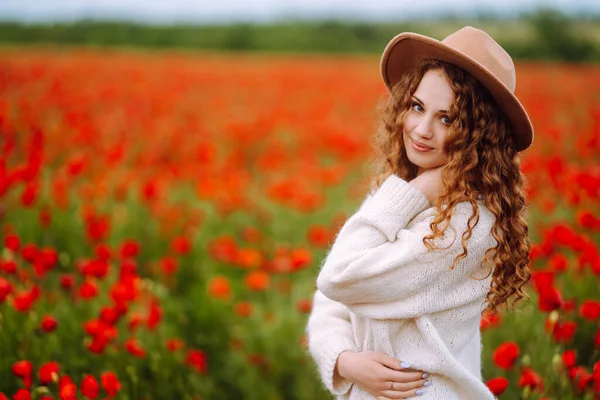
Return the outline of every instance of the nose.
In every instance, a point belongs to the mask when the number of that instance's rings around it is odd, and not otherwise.
[[[421,137],[426,138],[431,138],[432,134],[432,119],[428,117],[424,116],[418,121],[418,123],[415,127],[414,131]]]

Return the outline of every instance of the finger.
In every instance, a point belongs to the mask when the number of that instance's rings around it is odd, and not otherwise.
[[[402,394],[407,392],[403,392],[386,390],[380,393],[383,395],[382,398],[385,398],[397,400],[400,399],[400,400],[405,399],[405,396]]]
[[[422,379],[421,380],[409,382],[394,382],[394,386],[393,387],[395,391],[408,391],[424,387],[429,386],[432,384],[430,383],[425,383],[429,381]],[[388,387],[389,390],[392,387]]]
[[[384,379],[395,382],[412,382],[421,380],[426,378],[430,375],[422,372],[421,371],[417,372],[412,372],[394,371],[390,370],[385,374]],[[425,376],[425,378],[422,377]]]
[[[384,353],[375,353],[373,359],[375,361],[391,369],[397,370],[401,370],[410,366],[408,363],[404,363],[399,360],[388,355]]]
[[[398,400],[402,400],[405,398],[399,393],[401,392],[387,390],[382,392],[382,396],[377,397],[377,399],[385,399]]]
[[[418,388],[420,389],[415,389],[407,391],[399,391],[398,393],[401,397],[402,398],[410,398],[424,394],[426,390],[426,388]]]

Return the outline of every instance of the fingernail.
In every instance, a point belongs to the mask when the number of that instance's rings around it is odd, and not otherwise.
[[[404,362],[400,362],[402,363],[400,364],[402,368],[408,368],[412,365],[410,363],[403,361]]]
[[[425,387],[427,387],[433,384],[432,383],[431,381],[426,381],[423,385]]]
[[[429,377],[429,373],[423,373],[422,378],[422,379],[426,379],[425,378]]]
[[[423,394],[425,391],[422,389],[420,389],[416,391],[416,394],[419,395]]]

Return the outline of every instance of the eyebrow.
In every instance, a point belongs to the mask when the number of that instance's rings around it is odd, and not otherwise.
[[[424,102],[414,95],[413,96],[416,100],[422,104],[424,104]],[[439,110],[439,113],[446,113],[447,115],[448,111],[446,110]]]

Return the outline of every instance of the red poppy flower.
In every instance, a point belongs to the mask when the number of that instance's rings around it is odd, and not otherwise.
[[[165,345],[165,346],[169,351],[173,352],[181,349],[185,347],[185,342],[182,340],[178,338],[171,338],[166,340]]]
[[[307,238],[310,243],[314,246],[320,248],[324,248],[329,245],[333,235],[329,228],[321,225],[315,225],[310,227],[307,233]]]
[[[121,389],[121,385],[116,375],[112,372],[101,373],[101,382],[102,386],[105,390],[109,396],[116,396],[118,391]]]
[[[99,394],[100,386],[95,377],[91,375],[87,375],[82,379],[81,386],[81,391],[84,396],[90,399],[96,399]]]
[[[559,253],[552,256],[550,260],[550,264],[553,270],[557,272],[562,272],[566,270],[567,268],[567,259],[564,255]]]
[[[594,364],[592,372],[592,378],[594,390],[596,393],[600,393],[600,361],[598,361]]]
[[[15,261],[13,260],[7,260],[1,263],[1,269],[8,274],[17,274],[17,265]]]
[[[99,259],[103,261],[108,261],[109,260],[111,256],[111,252],[110,248],[107,244],[103,244],[101,243],[97,245],[95,249],[95,253],[98,258]]]
[[[593,376],[582,366],[576,366],[569,369],[569,375],[570,379],[574,382],[579,391],[584,391],[588,385],[592,383]]]
[[[56,319],[49,315],[45,315],[47,316],[44,316],[41,322],[41,327],[43,331],[47,332],[51,332],[55,330],[57,326],[57,322]]]
[[[310,313],[312,308],[312,301],[309,299],[300,299],[296,304],[296,309],[300,312],[306,314]]]
[[[489,328],[498,326],[501,322],[502,318],[500,314],[491,312],[492,311],[487,311],[483,316],[480,321],[480,330],[484,330]]]
[[[94,298],[98,293],[98,288],[96,283],[91,277],[84,282],[82,284],[79,289],[79,296],[83,299],[89,300],[90,299]]]
[[[29,390],[25,389],[20,389],[13,395],[13,399],[16,400],[31,400],[32,398],[30,393]]]
[[[147,327],[151,330],[155,330],[162,319],[162,310],[157,300],[152,300],[150,303],[150,308],[147,319]]]
[[[169,275],[174,273],[177,271],[178,267],[178,263],[177,259],[167,256],[160,261],[160,267],[162,271],[165,275]]]
[[[187,238],[183,236],[179,236],[179,237],[174,238],[172,242],[171,243],[171,248],[175,254],[184,255],[190,252],[191,248],[191,244],[189,240]]]
[[[58,382],[59,376],[59,366],[57,362],[47,362],[41,366],[38,372],[39,379],[42,384],[47,385],[53,382]]]
[[[12,367],[12,371],[14,375],[23,380],[25,387],[31,387],[31,381],[33,369],[32,363],[26,360],[22,360],[15,363]]]
[[[31,207],[35,202],[38,196],[39,192],[39,184],[33,181],[32,182],[28,182],[25,186],[21,195],[21,202],[24,207]]]
[[[591,300],[587,300],[583,302],[580,308],[580,314],[582,317],[592,321],[598,319],[600,316],[600,301]]]
[[[6,247],[14,252],[17,252],[20,246],[20,240],[18,236],[14,234],[7,234],[4,239],[4,243],[5,247]]]
[[[60,400],[77,400],[77,387],[72,381],[70,377],[64,374],[59,380],[59,396]]]
[[[259,250],[251,248],[239,248],[237,252],[235,263],[241,267],[247,269],[258,267],[263,263],[263,255]]]
[[[292,270],[295,271],[308,267],[312,262],[312,255],[307,249],[300,248],[292,250],[290,257],[292,264]]]
[[[125,240],[122,244],[120,248],[120,254],[122,258],[133,258],[137,256],[139,254],[140,250],[140,246],[138,242],[132,239],[128,239],[130,240]]]
[[[569,350],[564,352],[562,356],[563,364],[564,364],[566,368],[570,368],[576,365],[576,354],[574,350]]]
[[[203,352],[199,350],[188,350],[186,358],[186,363],[197,371],[201,373],[205,373],[207,369],[206,358]]]
[[[520,352],[519,348],[517,344],[513,342],[502,343],[494,352],[493,355],[493,362],[501,368],[507,369],[512,367],[516,361],[518,357]]]
[[[125,346],[128,352],[133,355],[137,357],[141,358],[145,357],[146,353],[145,349],[141,346],[138,339],[136,338],[130,338],[125,342]]]
[[[75,280],[73,276],[69,274],[62,274],[60,278],[60,285],[63,289],[68,290],[69,290],[74,286]]]
[[[4,301],[8,295],[12,293],[13,292],[13,288],[10,282],[5,279],[1,277],[0,278],[0,303]]]
[[[596,217],[592,211],[586,210],[581,210],[577,212],[576,219],[580,225],[588,229],[593,230],[600,230],[600,218]]]
[[[143,198],[147,200],[152,200],[157,199],[160,193],[159,184],[155,181],[149,181],[143,186],[141,191],[142,193]]]
[[[240,302],[235,305],[234,309],[236,314],[242,317],[248,317],[252,314],[253,310],[253,308],[252,303],[246,302]]]
[[[14,296],[13,301],[13,305],[15,309],[20,312],[25,312],[29,310],[33,305],[39,296],[39,287],[35,286],[32,289],[26,292],[22,292]]]
[[[109,235],[110,227],[110,222],[107,216],[99,215],[90,215],[85,219],[86,223],[86,232],[87,236],[91,241],[96,242],[104,240]]]
[[[530,250],[529,255],[530,261],[532,264],[535,260],[540,259],[548,255],[543,246],[539,244],[532,244]]]
[[[100,319],[104,322],[109,325],[115,325],[118,321],[122,314],[118,308],[113,306],[114,307],[108,307],[104,306],[106,307],[102,307],[100,314]]]
[[[258,270],[260,271],[253,271],[246,275],[245,280],[244,279],[246,285],[250,290],[257,291],[262,291],[267,289],[269,285],[270,280],[269,276],[266,272]]]
[[[555,242],[560,245],[572,247],[578,239],[577,235],[575,233],[572,228],[564,224],[559,224],[554,227],[552,232],[552,236]]]
[[[552,287],[539,287],[539,293],[538,306],[541,311],[545,311],[549,312],[559,308],[563,305],[563,301],[562,297],[560,293],[556,288]]]
[[[222,276],[217,276],[213,278],[208,282],[208,291],[211,296],[218,299],[222,299],[227,300],[232,296],[232,292],[230,283],[228,279]]]
[[[33,244],[31,243],[27,243],[29,244],[24,245],[21,250],[21,257],[26,261],[30,263],[33,263],[37,257],[38,251],[37,247]]]
[[[93,353],[97,354],[101,354],[109,343],[109,339],[107,336],[103,335],[97,335],[99,336],[94,336],[92,340],[87,347],[88,350]]]
[[[233,237],[229,236],[222,236],[211,241],[208,245],[208,251],[212,258],[216,261],[228,263],[234,263],[237,258],[237,249],[238,247]]]
[[[500,395],[505,391],[508,386],[508,381],[506,378],[502,377],[497,377],[487,381],[486,384],[490,390],[495,396],[499,396]]]
[[[544,288],[550,287],[554,285],[554,278],[556,274],[554,271],[548,270],[540,270],[538,271],[533,271],[531,276],[531,280],[535,287],[538,292]]]
[[[558,322],[555,326],[552,335],[555,341],[560,342],[566,343],[572,340],[577,328],[577,324],[572,321],[569,321],[562,323]]]
[[[532,369],[528,367],[524,367],[521,371],[520,377],[518,382],[518,386],[523,388],[528,387],[534,391],[539,391],[543,390],[544,384],[543,379]]]
[[[109,265],[108,261],[101,259],[94,259],[90,260],[79,260],[78,265],[79,269],[84,276],[89,277],[104,278],[108,274],[109,270]]]

